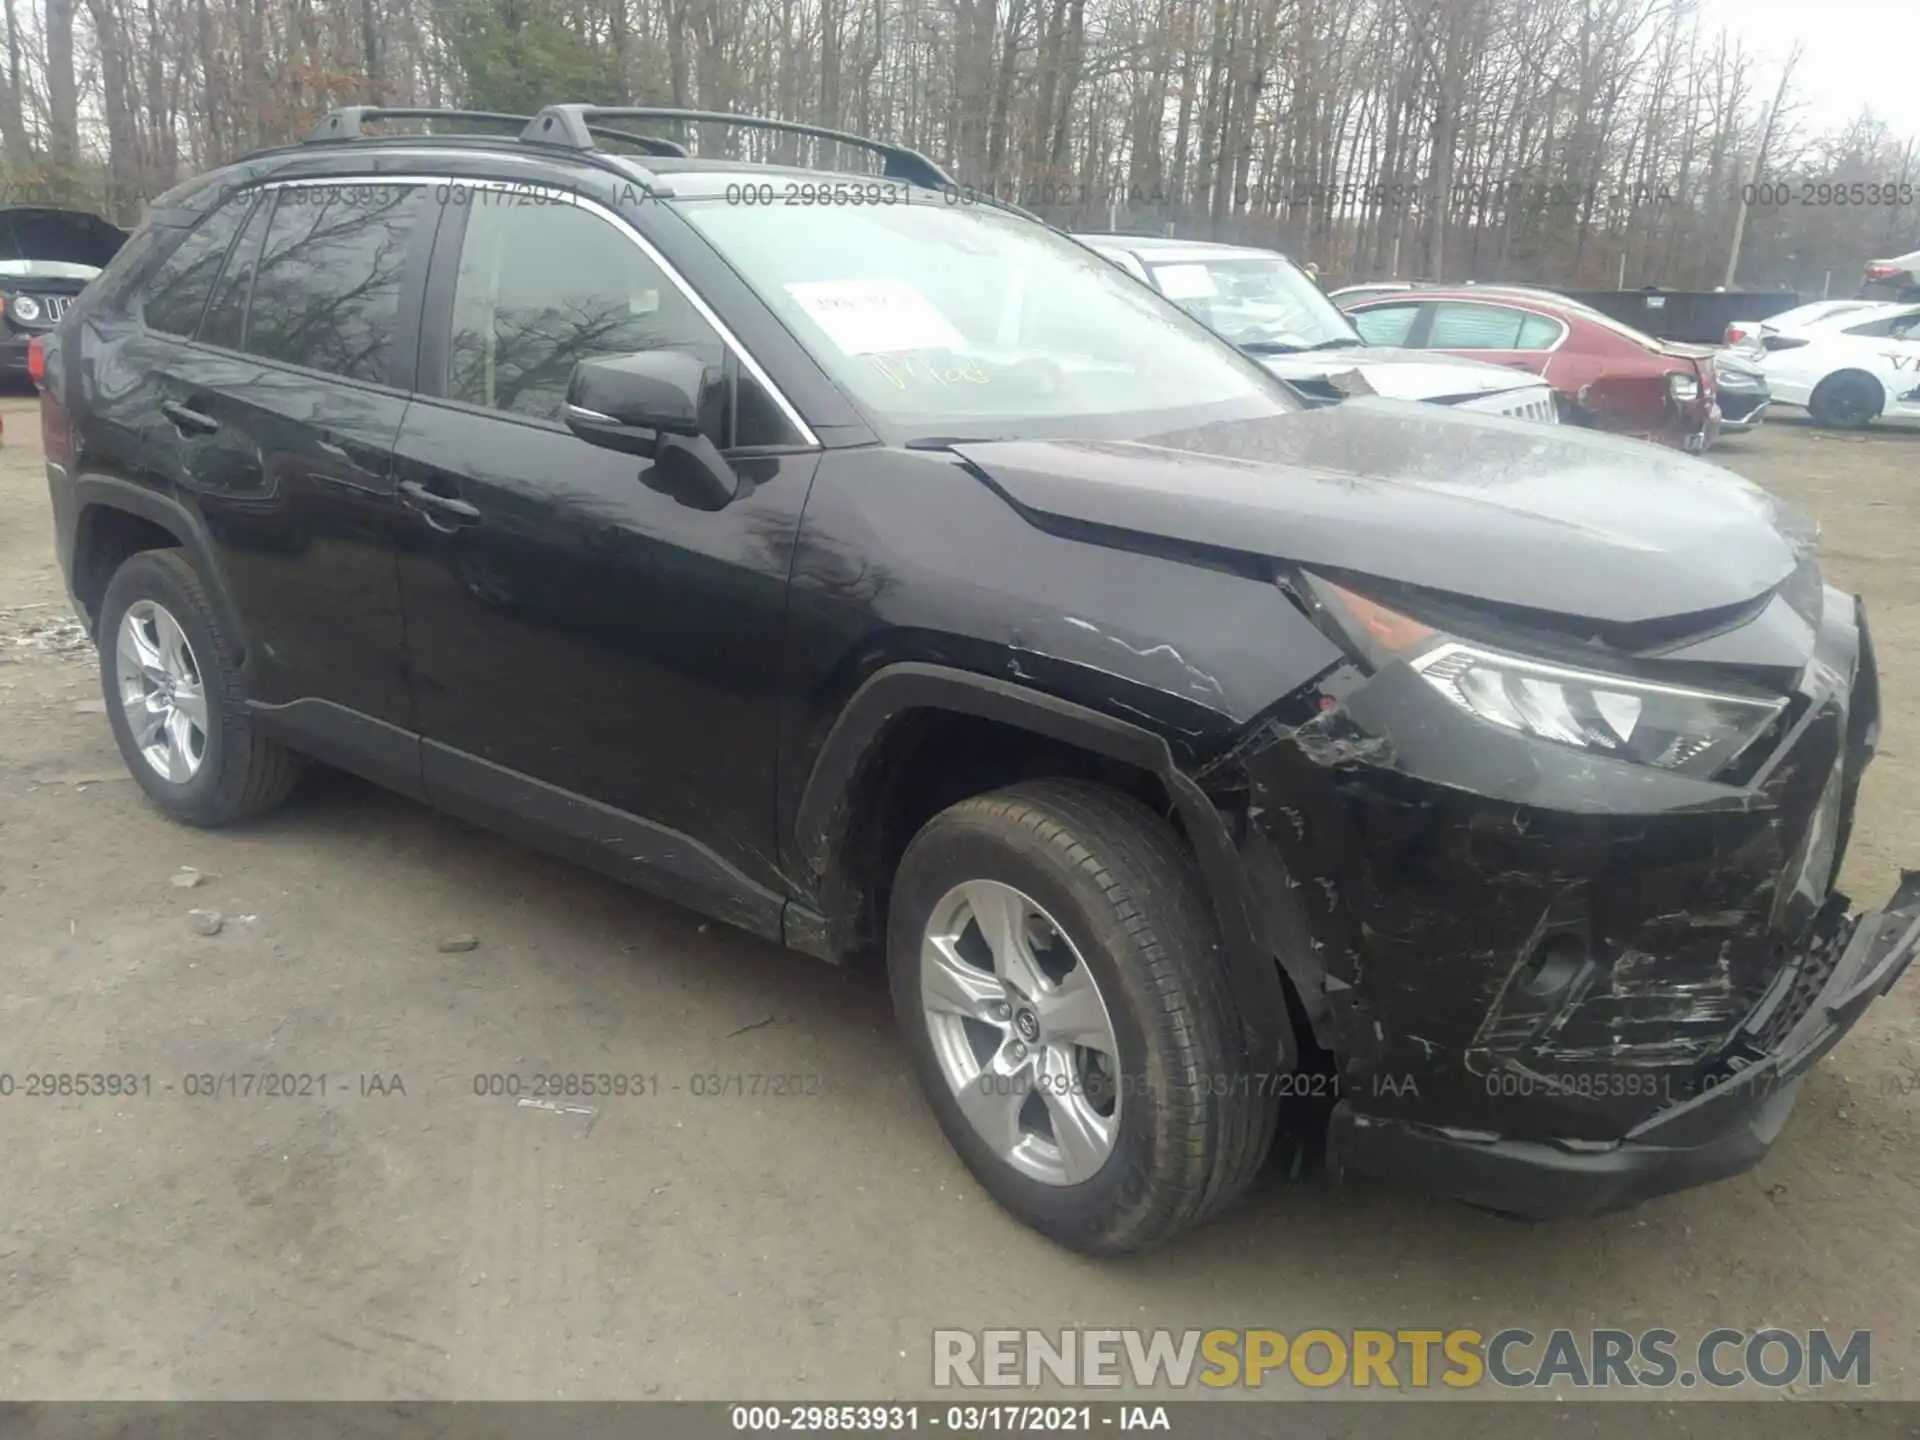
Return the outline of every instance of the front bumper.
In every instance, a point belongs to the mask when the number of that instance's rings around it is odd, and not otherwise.
[[[1332,1167],[1412,1183],[1473,1205],[1533,1220],[1613,1211],[1659,1195],[1743,1173],[1762,1159],[1781,1131],[1805,1075],[1905,971],[1920,943],[1920,873],[1907,872],[1885,911],[1859,917],[1839,961],[1808,1011],[1774,1052],[1719,1081],[1694,1098],[1651,1116],[1616,1143],[1580,1145],[1522,1140],[1374,1117],[1343,1100],[1334,1111],[1328,1139]]]
[[[34,335],[17,333],[0,333],[0,375],[23,377],[28,375],[28,351]]]
[[[1779,594],[1749,631],[1709,637],[1669,653],[1698,665],[1716,653],[1776,664],[1793,701],[1738,774],[1697,780],[1514,735],[1440,704],[1406,665],[1333,671],[1208,769],[1209,789],[1239,798],[1238,844],[1250,908],[1300,996],[1317,1042],[1336,1057],[1338,1098],[1329,1139],[1340,1168],[1406,1179],[1489,1208],[1535,1216],[1604,1209],[1735,1172],[1756,1162],[1780,1130],[1800,1078],[1907,965],[1920,935],[1920,881],[1909,876],[1885,911],[1855,917],[1833,885],[1846,849],[1857,790],[1878,736],[1878,677],[1858,601],[1814,582],[1811,593]]]

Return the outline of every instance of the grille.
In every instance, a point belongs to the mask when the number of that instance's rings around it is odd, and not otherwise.
[[[1540,423],[1559,424],[1558,410],[1551,391],[1542,385],[1484,397],[1464,403],[1460,408]]]
[[[56,321],[64,318],[72,303],[72,297],[62,296],[43,297],[42,303],[45,313],[49,319]]]
[[[1842,946],[1831,940],[1802,957],[1788,991],[1777,1008],[1768,1018],[1754,1043],[1762,1053],[1769,1053],[1778,1047],[1810,1010],[1838,964]]]

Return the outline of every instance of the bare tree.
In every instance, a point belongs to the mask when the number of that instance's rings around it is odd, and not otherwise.
[[[1915,148],[1869,116],[1828,135],[1795,125],[1790,61],[1765,109],[1753,83],[1755,62],[1735,37],[1703,25],[1695,0],[85,0],[49,0],[40,8],[3,0],[8,49],[0,87],[0,158],[7,175],[117,207],[245,150],[298,137],[328,106],[372,101],[516,109],[558,98],[635,99],[753,111],[867,130],[926,149],[966,181],[1024,201],[1064,224],[1123,226],[1244,240],[1295,251],[1330,273],[1608,283],[1626,276],[1690,287],[1733,275],[1815,289],[1873,252],[1910,247],[1911,207],[1749,205],[1770,183],[1915,183]],[[704,153],[844,161],[791,138],[746,137],[717,128],[693,138]]]

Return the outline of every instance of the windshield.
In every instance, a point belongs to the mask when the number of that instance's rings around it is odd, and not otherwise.
[[[1036,223],[994,209],[916,190],[892,204],[796,206],[775,211],[714,200],[682,199],[682,213],[703,232],[838,383],[879,419],[915,437],[998,438],[1076,435],[1128,439],[1186,425],[1267,415],[1297,408],[1276,380],[1101,257]]]
[[[1157,261],[1141,256],[1160,291],[1237,345],[1278,352],[1364,343],[1344,313],[1301,271],[1283,256],[1235,256]]]

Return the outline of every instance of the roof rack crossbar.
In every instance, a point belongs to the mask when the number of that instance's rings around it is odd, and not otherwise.
[[[534,117],[515,113],[410,107],[349,106],[337,108],[324,117],[306,137],[304,143],[326,143],[367,137],[366,125],[389,120],[449,120],[526,127]],[[689,152],[683,144],[664,137],[644,135],[613,127],[588,125],[591,135],[635,145],[649,155],[685,158]]]
[[[363,138],[366,124],[393,119],[440,119],[524,125],[528,118],[524,116],[498,112],[410,107],[349,106],[336,108],[323,118],[306,137],[304,143],[322,143]]]
[[[845,132],[800,122],[733,113],[650,107],[607,107],[583,104],[557,104],[544,107],[522,132],[521,140],[580,149],[593,149],[594,119],[633,119],[722,125],[800,135],[839,143],[882,156],[884,176],[935,189],[949,189],[958,183],[932,159],[912,149]]]

